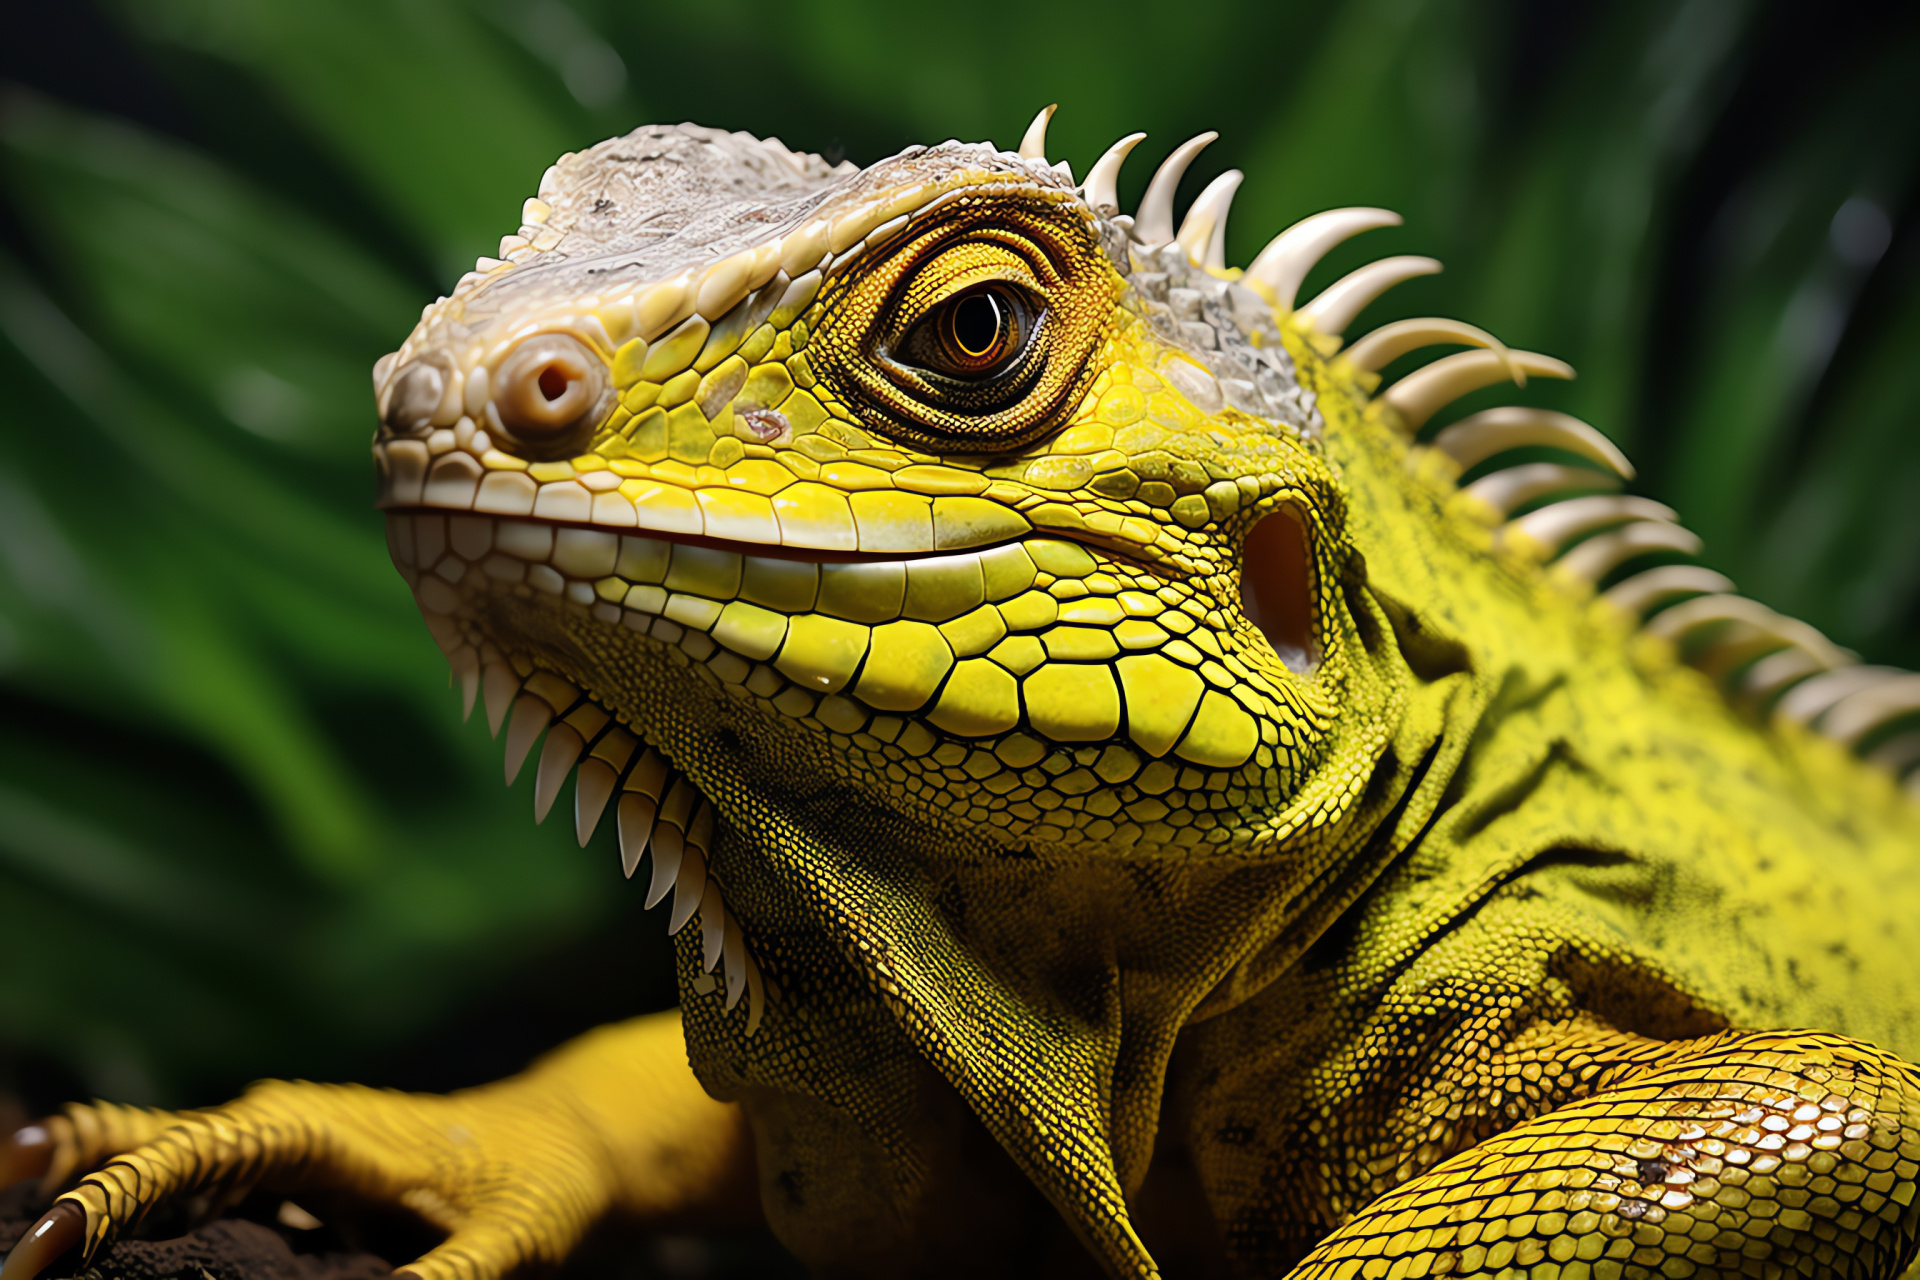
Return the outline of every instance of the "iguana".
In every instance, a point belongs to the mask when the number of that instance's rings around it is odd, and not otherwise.
[[[1296,304],[1306,273],[1333,243],[1399,219],[1379,209],[1335,209],[1282,232],[1243,272],[1224,263],[1231,171],[1208,185],[1175,228],[1174,190],[1211,133],[1175,149],[1128,216],[1114,193],[1131,134],[1078,181],[1046,157],[1044,111],[1017,150],[947,142],[856,170],[741,134],[650,126],[559,161],[511,234],[377,366],[379,484],[393,555],[465,695],[505,737],[508,781],[537,750],[536,818],[571,775],[581,844],[612,814],[625,871],[669,907],[681,1009],[588,1034],[510,1080],[446,1097],[267,1082],[227,1106],[179,1114],[83,1105],[17,1134],[0,1167],[65,1191],[4,1269],[25,1280],[77,1243],[89,1259],[161,1203],[217,1208],[256,1188],[404,1205],[449,1234],[405,1271],[424,1280],[484,1280],[560,1261],[595,1221],[763,1220],[818,1275],[1899,1275],[1920,1242],[1920,1073],[1885,1050],[1920,1053],[1913,965],[1920,821],[1894,781],[1861,762],[1916,704],[1912,678],[1867,667],[1686,559],[1698,544],[1659,504],[1620,492],[1632,469],[1602,434],[1557,412],[1494,408],[1433,431],[1435,413],[1467,391],[1572,371],[1456,321],[1409,320],[1343,341],[1373,298],[1438,263],[1389,257]],[[1389,362],[1434,344],[1464,347],[1379,388]]]

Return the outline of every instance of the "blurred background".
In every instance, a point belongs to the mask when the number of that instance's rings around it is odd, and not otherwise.
[[[1208,127],[1223,134],[1189,176],[1187,196],[1225,166],[1247,170],[1229,236],[1238,263],[1294,218],[1334,204],[1385,204],[1408,221],[1336,251],[1301,294],[1375,255],[1428,252],[1449,270],[1395,290],[1368,318],[1454,314],[1578,365],[1580,380],[1521,394],[1590,419],[1641,464],[1641,484],[1707,538],[1706,561],[1773,606],[1809,619],[1870,660],[1920,666],[1920,6],[1824,0],[1414,0],[903,4],[890,0],[343,0],[298,4],[261,0],[0,2],[0,1089],[30,1110],[89,1094],[164,1105],[213,1101],[266,1074],[442,1088],[502,1075],[574,1030],[672,1001],[662,921],[619,876],[610,822],[583,852],[562,820],[533,827],[530,769],[509,792],[481,718],[464,725],[441,659],[387,558],[372,498],[370,365],[505,232],[553,158],[644,122],[691,119],[866,163],[918,141],[989,138],[1012,147],[1037,107],[1060,101],[1051,144],[1080,173],[1122,132],[1150,133],[1122,186],[1129,205],[1166,149]]]

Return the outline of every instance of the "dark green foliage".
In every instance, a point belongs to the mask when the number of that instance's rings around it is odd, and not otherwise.
[[[1579,382],[1522,393],[1590,418],[1644,464],[1644,483],[1709,539],[1708,559],[1768,603],[1808,618],[1872,659],[1920,666],[1920,238],[1915,216],[1920,157],[1920,25],[1909,10],[1710,1],[1576,5],[1375,0],[1325,7],[1286,2],[910,5],[874,0],[660,6],[561,0],[127,0],[98,12],[55,5],[54,48],[14,39],[0,111],[0,378],[0,1048],[69,1064],[86,1090],[173,1103],[263,1073],[353,1073],[403,1037],[635,909],[604,831],[590,852],[529,821],[529,781],[501,790],[498,745],[459,717],[440,659],[387,560],[370,498],[368,368],[477,254],[490,252],[554,156],[647,120],[696,119],[866,161],[917,141],[990,136],[1010,146],[1038,106],[1059,99],[1053,146],[1081,172],[1120,133],[1150,132],[1121,189],[1131,202],[1165,149],[1205,127],[1223,132],[1189,186],[1232,164],[1249,173],[1232,218],[1236,262],[1295,217],[1335,204],[1384,203],[1409,220],[1332,254],[1307,291],[1373,255],[1431,252],[1449,272],[1401,288],[1371,316],[1456,314],[1580,366]],[[656,996],[665,955],[656,916],[631,939],[635,1007]]]

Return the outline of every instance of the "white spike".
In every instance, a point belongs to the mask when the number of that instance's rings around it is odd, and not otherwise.
[[[1195,157],[1219,135],[1209,130],[1194,137],[1175,149],[1162,163],[1151,180],[1135,215],[1133,237],[1141,243],[1152,246],[1164,244],[1174,239],[1173,207],[1179,183]]]
[[[469,719],[475,706],[480,682],[479,654],[470,646],[463,646],[450,657],[451,673],[457,680],[461,689],[463,722]]]
[[[539,755],[534,784],[535,825],[543,824],[565,783],[584,752],[586,744],[578,730],[563,722],[556,722],[550,726]]]
[[[1506,353],[1509,349],[1495,336],[1477,327],[1458,320],[1434,317],[1419,317],[1393,322],[1370,332],[1342,352],[1342,358],[1359,369],[1375,373],[1401,356],[1426,347],[1438,345],[1464,345]]]
[[[702,972],[712,973],[721,959],[723,940],[729,931],[727,916],[721,894],[717,889],[710,887],[710,891],[705,893],[698,913],[702,938],[703,952]]]
[[[1509,522],[1501,530],[1501,540],[1531,543],[1547,555],[1554,555],[1572,538],[1610,526],[1637,520],[1672,521],[1676,515],[1672,509],[1642,496],[1595,495],[1552,504]]]
[[[1829,669],[1814,655],[1797,647],[1790,647],[1760,658],[1747,668],[1739,680],[1738,691],[1743,697],[1763,705],[1781,691],[1809,677]]]
[[[652,877],[645,903],[647,909],[653,908],[674,888],[680,871],[684,850],[683,835],[679,828],[669,823],[655,820],[650,847],[653,859]]]
[[[1057,109],[1057,104],[1049,104],[1036,115],[1024,134],[1017,153],[1024,159],[1046,162],[1046,135],[1050,120]]]
[[[1363,231],[1402,224],[1401,216],[1386,209],[1354,207],[1326,211],[1309,217],[1281,232],[1266,246],[1247,269],[1245,281],[1268,295],[1278,311],[1292,311],[1298,289],[1314,265],[1334,246]]]
[[[746,988],[746,972],[744,939],[739,927],[729,927],[723,942],[723,950],[726,963],[726,976],[727,996],[725,1008],[730,1010],[735,1007]]]
[[[1696,628],[1714,623],[1731,622],[1744,624],[1781,641],[1807,650],[1829,666],[1840,666],[1847,662],[1849,655],[1808,624],[1779,614],[1756,601],[1738,595],[1708,595],[1686,600],[1655,615],[1644,627],[1649,633],[1677,641]]]
[[[1604,592],[1602,597],[1623,610],[1636,616],[1644,615],[1653,606],[1681,596],[1726,593],[1735,590],[1735,584],[1724,575],[1697,565],[1665,565],[1644,571],[1623,580]]]
[[[511,721],[507,733],[505,760],[505,778],[507,785],[512,786],[534,743],[552,720],[553,709],[542,699],[532,694],[524,694],[513,700]]]
[[[1414,434],[1444,406],[1473,391],[1507,380],[1523,385],[1527,375],[1572,379],[1575,371],[1562,361],[1531,352],[1479,350],[1443,357],[1399,380],[1379,398],[1396,413],[1404,430]]]
[[[1575,546],[1556,563],[1557,570],[1595,584],[1631,558],[1656,551],[1668,551],[1697,556],[1703,546],[1699,536],[1677,524],[1653,521],[1638,521],[1611,532],[1598,535]]]
[[[706,886],[705,860],[700,851],[690,846],[684,846],[673,891],[673,898],[668,927],[669,935],[677,934],[701,904]]]
[[[1745,667],[1765,653],[1783,651],[1783,642],[1776,630],[1736,621],[1728,624],[1704,628],[1704,643],[1693,643],[1700,636],[1690,635],[1683,642],[1687,647],[1686,661],[1714,681],[1723,685],[1730,673]]]
[[[1410,279],[1442,272],[1442,263],[1430,257],[1403,255],[1376,261],[1344,276],[1296,311],[1296,315],[1309,322],[1317,332],[1340,337],[1367,306],[1391,288]]]
[[[1920,674],[1909,673],[1877,682],[1847,696],[1834,705],[1821,719],[1818,726],[1820,732],[1850,747],[1857,747],[1870,733],[1897,718],[1920,713]]]
[[[1616,475],[1591,468],[1541,462],[1520,465],[1492,472],[1465,486],[1463,491],[1491,505],[1504,516],[1517,507],[1554,494],[1574,490],[1617,490],[1622,482]]]
[[[1224,269],[1225,226],[1231,203],[1244,177],[1240,170],[1229,170],[1217,176],[1193,202],[1175,237],[1190,261],[1207,268]]]
[[[487,664],[483,672],[482,687],[491,737],[497,738],[503,723],[523,682],[503,660]]]
[[[618,775],[612,766],[597,758],[590,757],[580,762],[576,783],[574,814],[577,841],[580,847],[586,847],[601,818],[618,782]]]
[[[1433,438],[1432,445],[1451,456],[1465,471],[1504,450],[1528,446],[1548,446],[1571,452],[1611,468],[1624,479],[1632,479],[1636,472],[1626,457],[1609,439],[1585,422],[1556,411],[1519,406],[1502,406],[1480,412],[1446,427]]]
[[[579,733],[563,722],[553,726],[545,739],[536,773],[534,800],[536,825],[543,823],[567,777],[579,759],[585,745]]]
[[[1146,135],[1136,132],[1118,140],[1097,160],[1083,183],[1083,196],[1089,206],[1104,217],[1111,217],[1118,213],[1117,177],[1129,154]]]
[[[632,878],[647,847],[654,828],[657,806],[654,800],[640,793],[630,791],[622,793],[616,811],[623,874],[628,879]]]
[[[1810,723],[1838,702],[1856,691],[1888,678],[1907,674],[1894,668],[1841,663],[1828,665],[1834,668],[1794,686],[1780,700],[1774,710],[1775,718],[1802,724]]]

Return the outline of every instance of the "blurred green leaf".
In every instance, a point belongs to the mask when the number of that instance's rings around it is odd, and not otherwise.
[[[40,989],[10,1029],[86,1062],[103,1028],[142,1026],[127,1072],[166,1092],[182,1071],[292,1069],[410,1026],[546,937],[600,918],[612,856],[529,858],[529,850],[571,842],[527,829],[527,800],[493,786],[499,750],[476,725],[459,727],[441,659],[386,558],[379,516],[367,507],[368,363],[414,311],[390,278],[341,239],[205,160],[124,125],[86,118],[47,102],[15,98],[0,123],[0,158],[15,189],[35,192],[28,216],[85,318],[77,321],[23,272],[0,259],[0,359],[23,392],[0,404],[9,450],[0,478],[0,645],[8,686],[35,699],[6,720],[13,754],[0,776],[0,893],[67,904],[14,929],[15,944],[176,957],[147,980],[92,990],[93,965],[29,966]],[[299,432],[265,433],[229,412],[235,365],[280,377],[312,406]],[[131,798],[155,763],[135,742],[169,740],[199,771],[173,775],[168,820]],[[162,971],[205,984],[176,998],[211,1010],[171,1028],[147,1009]],[[92,746],[65,752],[49,739],[73,722]]]
[[[398,210],[407,226],[427,241],[450,283],[485,246],[516,226],[520,201],[533,193],[540,175],[564,150],[596,139],[575,137],[551,85],[531,85],[472,10],[449,0],[339,0],[326,4],[278,4],[247,0],[137,0],[120,10],[147,40],[235,63],[286,104],[341,160]]]

